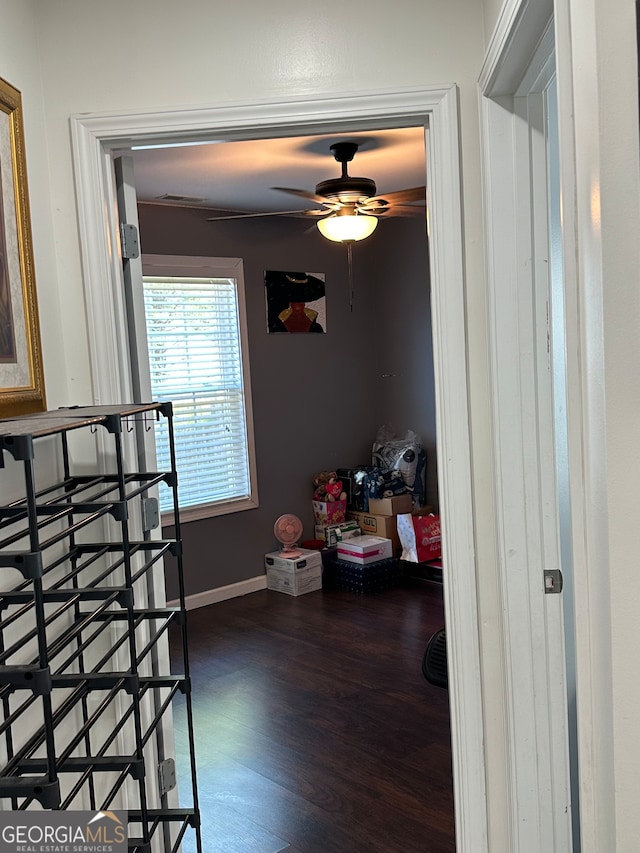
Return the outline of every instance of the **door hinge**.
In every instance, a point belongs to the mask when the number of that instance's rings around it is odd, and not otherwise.
[[[120,223],[121,249],[123,259],[134,259],[139,257],[139,241],[137,228],[133,225],[125,223]]]
[[[176,787],[176,769],[174,759],[170,758],[167,758],[158,764],[158,771],[160,794],[163,795],[172,790]]]
[[[561,571],[557,569],[548,569],[544,571],[544,582],[545,594],[558,594],[562,591],[563,583],[563,579]]]
[[[142,517],[143,531],[147,532],[156,528],[159,526],[159,506],[157,498],[153,497],[142,498]]]

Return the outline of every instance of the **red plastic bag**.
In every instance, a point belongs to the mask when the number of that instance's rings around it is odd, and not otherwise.
[[[442,554],[441,543],[441,533],[440,516],[432,514],[423,515],[400,514],[397,518],[397,526],[399,537],[403,547],[402,560],[412,562],[430,562],[440,558]]]
[[[439,558],[442,552],[441,545],[441,532],[440,517],[436,515],[428,515],[426,516],[413,516],[413,522],[416,538],[416,546],[418,562],[424,562]]]

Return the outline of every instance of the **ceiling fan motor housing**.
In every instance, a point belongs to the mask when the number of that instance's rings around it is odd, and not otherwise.
[[[336,160],[342,164],[342,174],[340,178],[326,180],[316,185],[316,194],[331,199],[335,199],[347,204],[353,204],[376,195],[376,184],[372,179],[348,176],[346,163],[352,160],[359,147],[357,143],[342,141],[329,146]]]
[[[375,182],[367,178],[354,177],[348,176],[344,178],[331,179],[318,183],[315,190],[317,195],[331,199],[337,199],[344,203],[356,203],[376,195],[376,186]]]

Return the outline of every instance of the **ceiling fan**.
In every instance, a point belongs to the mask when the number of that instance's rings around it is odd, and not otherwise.
[[[322,181],[316,185],[315,192],[285,187],[273,187],[272,189],[311,201],[321,206],[315,209],[226,215],[209,218],[208,221],[215,221],[240,218],[286,215],[319,216],[317,227],[324,236],[331,240],[350,243],[368,237],[377,226],[379,217],[394,215],[406,215],[419,209],[415,203],[421,202],[423,207],[426,202],[426,187],[422,186],[378,195],[375,182],[370,178],[349,176],[347,164],[352,161],[359,148],[358,142],[341,141],[329,146],[333,155],[342,168],[341,176]]]

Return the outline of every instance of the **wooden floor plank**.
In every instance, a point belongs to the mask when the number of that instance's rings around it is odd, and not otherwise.
[[[447,853],[455,851],[448,704],[447,692],[429,685],[421,674],[421,661],[429,636],[443,625],[442,589],[434,583],[412,582],[373,596],[324,591],[294,598],[266,590],[190,612],[188,622],[201,813],[218,845],[229,853],[272,853],[283,848],[293,853]],[[184,707],[176,707],[176,744],[179,779],[187,770]]]

